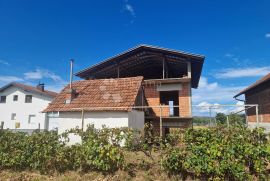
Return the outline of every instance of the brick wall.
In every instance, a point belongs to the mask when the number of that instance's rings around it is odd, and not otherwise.
[[[182,86],[182,90],[179,91],[179,113],[180,117],[191,117],[191,107],[190,103],[191,97],[190,98],[191,94],[190,95],[191,90],[190,83],[183,83]],[[146,85],[144,88],[144,89],[146,100],[149,106],[158,106],[160,105],[160,98],[159,93],[156,89],[156,86],[154,85]],[[160,108],[157,108],[153,107],[151,110],[152,116],[156,116],[159,117],[160,115]],[[162,116],[165,117],[169,117],[169,106],[167,107],[163,107],[162,110]]]
[[[270,114],[259,114],[259,118],[258,116],[259,120],[259,122],[261,122],[270,123]],[[249,115],[247,116],[248,122],[255,122],[256,123],[257,122],[256,117],[256,115]]]
[[[191,93],[191,88],[189,83],[186,83],[182,85],[182,90],[179,91],[179,100],[180,108],[179,112],[181,117],[189,117],[193,116],[191,114],[191,96],[190,91]]]

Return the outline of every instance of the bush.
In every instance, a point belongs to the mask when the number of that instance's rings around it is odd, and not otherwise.
[[[257,178],[262,180],[266,180],[268,175],[267,167],[270,159],[270,146],[263,129],[259,128],[251,130],[243,126],[230,127],[230,128],[219,127],[208,129],[189,129],[183,132],[174,130],[164,138],[154,137],[152,126],[148,124],[144,132],[135,131],[127,128],[101,129],[96,129],[90,125],[84,133],[79,129],[73,129],[59,136],[56,132],[36,132],[31,135],[27,135],[23,133],[14,133],[7,130],[0,130],[0,169],[29,170],[37,170],[43,173],[48,173],[56,171],[61,172],[69,170],[76,170],[89,171],[93,170],[103,172],[113,172],[119,169],[127,168],[134,169],[133,164],[128,165],[125,161],[124,152],[131,152],[141,151],[152,158],[153,163],[161,162],[162,168],[171,175],[190,175],[194,177],[212,180],[247,180]],[[70,146],[67,145],[68,137],[69,132],[75,134],[82,136],[82,143]],[[157,159],[162,154],[161,160],[154,159],[152,152],[158,153]],[[143,160],[141,167],[148,167]]]
[[[172,147],[167,150],[161,162],[164,170],[171,174],[183,174],[188,173],[200,178],[206,178],[214,180],[217,179],[222,180],[226,179],[241,180],[251,179],[253,175],[265,180],[267,176],[267,167],[269,163],[269,153],[267,150],[267,142],[266,135],[264,134],[262,129],[256,129],[252,131],[244,127],[236,127],[228,129],[221,127],[217,128],[209,129],[190,129],[185,132],[184,137],[185,146],[181,148]]]
[[[59,135],[55,132],[35,132],[31,135],[18,132],[14,133],[7,130],[0,130],[0,169],[13,169],[17,170],[19,169],[23,170],[28,169],[33,170],[37,170],[43,173],[48,173],[54,171],[76,170],[81,168],[89,170],[108,171],[114,171],[124,166],[124,160],[123,153],[119,146],[121,139],[113,136],[113,141],[108,139],[115,131],[116,135],[120,134],[120,130],[108,129],[97,130],[90,126],[85,133],[77,129],[72,130],[71,132],[75,132],[83,137],[83,142],[80,144],[69,146],[66,145],[68,138],[68,132],[61,135]]]

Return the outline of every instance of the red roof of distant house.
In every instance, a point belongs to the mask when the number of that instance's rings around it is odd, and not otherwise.
[[[270,80],[270,73],[268,74],[262,78],[257,81],[253,84],[248,87],[240,92],[236,95],[233,97],[237,97],[241,95],[242,94],[244,94],[248,91],[256,87],[269,80]]]
[[[12,82],[1,88],[0,87],[0,92],[1,92],[8,88],[12,86],[18,87],[24,90],[25,91],[27,91],[43,95],[51,97],[56,97],[57,95],[57,93],[52,91],[45,90],[41,90],[36,87],[31,86],[20,83],[14,82]]]
[[[66,97],[70,89],[68,85],[65,87],[43,112],[60,112],[81,111],[82,109],[88,111],[129,111],[131,106],[134,106],[136,98],[142,83],[143,77],[130,77],[128,78],[106,79],[99,79],[78,81],[72,83],[72,87],[76,92],[76,97],[69,103],[65,103]]]

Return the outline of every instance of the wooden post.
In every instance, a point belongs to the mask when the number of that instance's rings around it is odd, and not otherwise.
[[[0,129],[3,130],[4,128],[4,122],[2,120]]]
[[[115,61],[117,62],[114,62],[116,66],[117,76],[118,79],[120,76],[120,67],[119,62]]]
[[[82,109],[82,113],[81,117],[82,121],[82,125],[80,126],[83,128],[81,128],[83,132],[84,124],[84,109]]]
[[[258,105],[256,105],[255,109],[256,107],[256,120],[257,124],[259,124],[259,120],[258,109]]]
[[[160,104],[160,137],[164,136],[163,135],[163,131],[162,120],[162,108]]]
[[[209,113],[210,117],[209,122],[209,127],[211,127],[212,119],[212,113],[211,106],[209,106]]]
[[[229,124],[229,116],[226,116],[227,124],[228,129],[230,125]]]
[[[163,58],[162,62],[163,60],[163,80],[165,77],[165,58]]]
[[[40,123],[38,123],[38,130],[40,133]]]
[[[191,63],[189,61],[187,64],[187,72],[188,70],[187,74],[188,78],[191,78]]]

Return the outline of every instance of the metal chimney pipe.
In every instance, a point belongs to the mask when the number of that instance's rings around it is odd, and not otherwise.
[[[72,90],[73,74],[73,67],[74,59],[70,59],[70,90]]]

